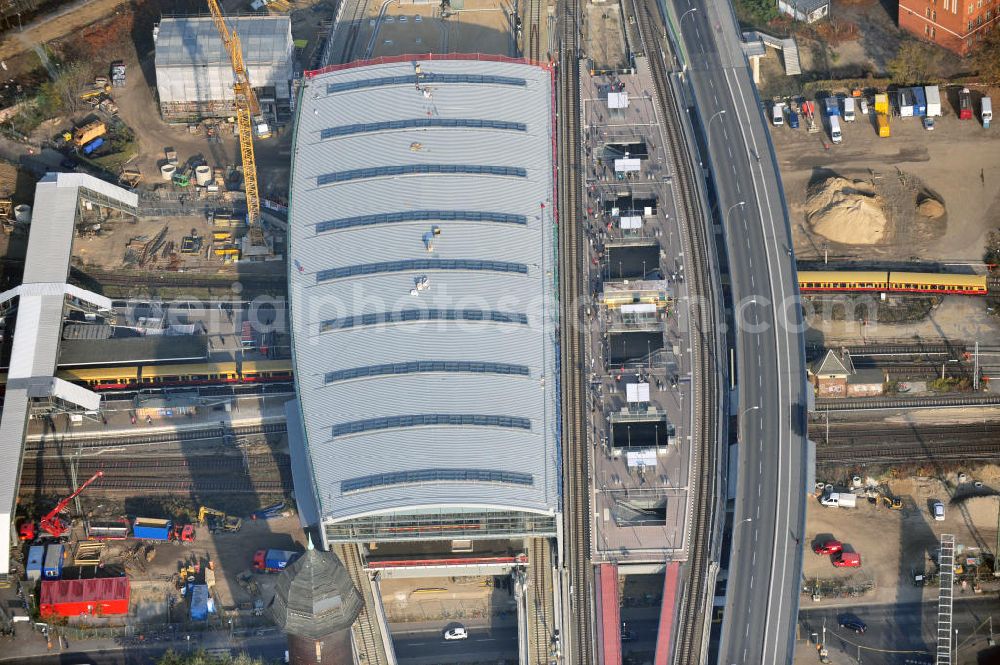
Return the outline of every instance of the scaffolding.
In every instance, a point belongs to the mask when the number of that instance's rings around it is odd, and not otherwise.
[[[174,123],[192,123],[207,118],[230,118],[236,115],[231,61],[220,39],[212,17],[165,17],[155,31],[157,96],[163,120]],[[291,116],[291,82],[294,77],[294,42],[292,38],[290,20],[287,16],[261,17],[230,17],[231,28],[242,36],[242,53],[248,74],[266,115],[278,120]]]
[[[954,576],[955,537],[951,534],[942,534],[940,538],[940,551],[938,559],[939,571],[939,590],[937,632],[936,665],[951,665],[953,650],[953,600]]]

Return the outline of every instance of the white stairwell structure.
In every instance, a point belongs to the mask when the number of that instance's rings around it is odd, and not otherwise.
[[[785,71],[786,75],[790,76],[801,74],[801,70],[798,51],[796,42],[794,38],[780,38],[757,31],[743,32],[744,49],[746,50],[746,45],[757,43],[761,43],[776,49],[782,51]]]
[[[953,624],[952,620],[953,604],[955,538],[953,534],[942,534],[940,538],[940,551],[938,560],[939,568],[939,589],[936,654],[935,665],[952,665],[953,641]]]

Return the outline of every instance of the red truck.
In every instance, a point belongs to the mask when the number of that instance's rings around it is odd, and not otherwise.
[[[273,549],[256,551],[253,560],[253,567],[255,571],[267,573],[279,573],[284,569],[302,553],[300,552]]]
[[[962,88],[959,92],[959,120],[971,120],[973,117],[971,93],[968,88]]]
[[[814,553],[818,555],[832,555],[843,551],[842,543],[836,540],[829,540],[814,546]]]
[[[832,557],[832,562],[835,567],[856,568],[861,567],[861,559],[860,554],[852,552],[839,552]]]

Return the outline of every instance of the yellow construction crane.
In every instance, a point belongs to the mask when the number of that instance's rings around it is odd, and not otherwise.
[[[260,203],[253,140],[255,128],[263,135],[269,135],[266,125],[260,117],[261,113],[259,102],[249,80],[243,58],[242,48],[237,31],[229,29],[217,0],[207,0],[216,27],[230,57],[235,80],[233,87],[235,98],[236,115],[243,170],[244,186],[246,195],[248,236],[252,253],[260,255],[270,253],[265,240],[260,218]]]

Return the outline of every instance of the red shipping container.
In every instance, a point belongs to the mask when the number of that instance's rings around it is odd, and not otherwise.
[[[75,580],[43,581],[41,585],[40,602],[40,613],[43,618],[54,616],[68,617],[124,615],[128,614],[130,591],[130,585],[127,577]]]

